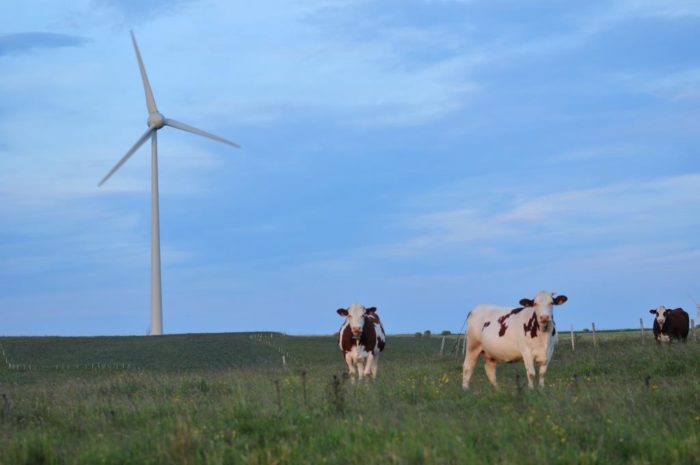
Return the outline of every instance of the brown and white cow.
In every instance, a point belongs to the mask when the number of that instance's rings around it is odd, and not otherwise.
[[[551,292],[539,291],[534,299],[521,299],[519,308],[509,308],[486,304],[477,305],[468,316],[468,327],[466,333],[466,352],[463,367],[462,389],[468,389],[471,377],[479,355],[483,353],[486,374],[492,385],[498,387],[496,379],[496,363],[523,361],[527,372],[528,386],[534,388],[535,362],[539,363],[539,386],[544,388],[544,376],[553,353],[557,337],[553,315],[553,306],[565,303],[568,299],[565,295],[554,296]]]
[[[670,342],[675,339],[686,342],[689,331],[689,315],[682,308],[668,309],[663,305],[648,311],[655,316],[653,327],[653,334],[658,343],[665,342]]]
[[[376,378],[379,353],[384,349],[386,341],[384,329],[376,312],[376,307],[366,308],[359,304],[353,304],[346,308],[337,309],[338,314],[346,318],[339,332],[339,347],[343,352],[348,371],[353,380],[356,375],[361,381],[365,376]]]

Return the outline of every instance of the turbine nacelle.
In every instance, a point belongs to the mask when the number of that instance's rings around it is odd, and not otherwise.
[[[154,113],[150,113],[148,117],[147,122],[148,127],[157,130],[162,128],[165,124],[165,118],[159,111]]]

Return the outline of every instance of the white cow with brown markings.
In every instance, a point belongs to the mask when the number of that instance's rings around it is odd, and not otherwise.
[[[553,316],[553,306],[565,303],[568,299],[565,295],[554,296],[551,292],[540,291],[534,299],[521,299],[519,308],[508,308],[485,304],[477,305],[468,316],[468,327],[466,333],[466,352],[463,367],[463,379],[462,386],[465,390],[469,388],[470,380],[479,355],[483,353],[486,375],[493,386],[498,387],[496,379],[496,363],[523,361],[527,372],[528,386],[533,389],[535,376],[535,363],[539,363],[539,386],[544,388],[544,376],[553,353],[557,336]]]
[[[353,304],[346,308],[341,308],[336,311],[339,315],[346,318],[339,332],[339,347],[343,352],[348,372],[354,382],[355,376],[361,380],[366,376],[376,378],[377,374],[379,353],[384,349],[386,341],[385,332],[374,307],[366,308],[359,304]]]

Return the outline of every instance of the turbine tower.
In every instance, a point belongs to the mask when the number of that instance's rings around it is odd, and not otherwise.
[[[239,148],[238,144],[223,138],[172,119],[164,117],[158,110],[155,101],[135,37],[132,30],[131,36],[143,83],[148,113],[147,125],[148,129],[97,185],[102,186],[150,137],[151,141],[151,296],[150,335],[162,335],[162,306],[159,213],[157,145],[157,131],[165,126],[168,126],[218,141]]]

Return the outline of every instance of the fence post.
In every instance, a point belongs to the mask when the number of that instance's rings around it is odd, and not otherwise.
[[[3,360],[5,365],[9,367],[10,365],[6,354],[3,346],[1,344],[0,346],[0,352],[1,350]]]
[[[458,335],[458,339],[457,340],[454,348],[455,358],[459,359],[460,356],[461,348],[463,344],[464,335]]]
[[[282,411],[282,405],[281,392],[280,387],[279,380],[274,380],[275,388],[276,389],[277,401],[279,411]]]
[[[304,408],[307,409],[308,407],[307,386],[307,372],[306,370],[302,370],[301,375],[302,378],[303,392]]]
[[[597,341],[595,328],[595,324],[596,323],[592,322],[592,333],[594,349],[595,348],[597,349],[598,346]]]
[[[572,351],[572,352],[575,351],[575,339],[573,322],[570,326],[571,345]]]
[[[644,327],[643,318],[640,318],[640,324],[641,338],[644,339]]]
[[[692,338],[697,341],[698,337],[695,330],[695,321],[696,320],[692,319],[690,321],[690,328],[692,333]]]
[[[444,355],[445,337],[444,335],[442,338],[440,350],[440,356],[442,356]]]

